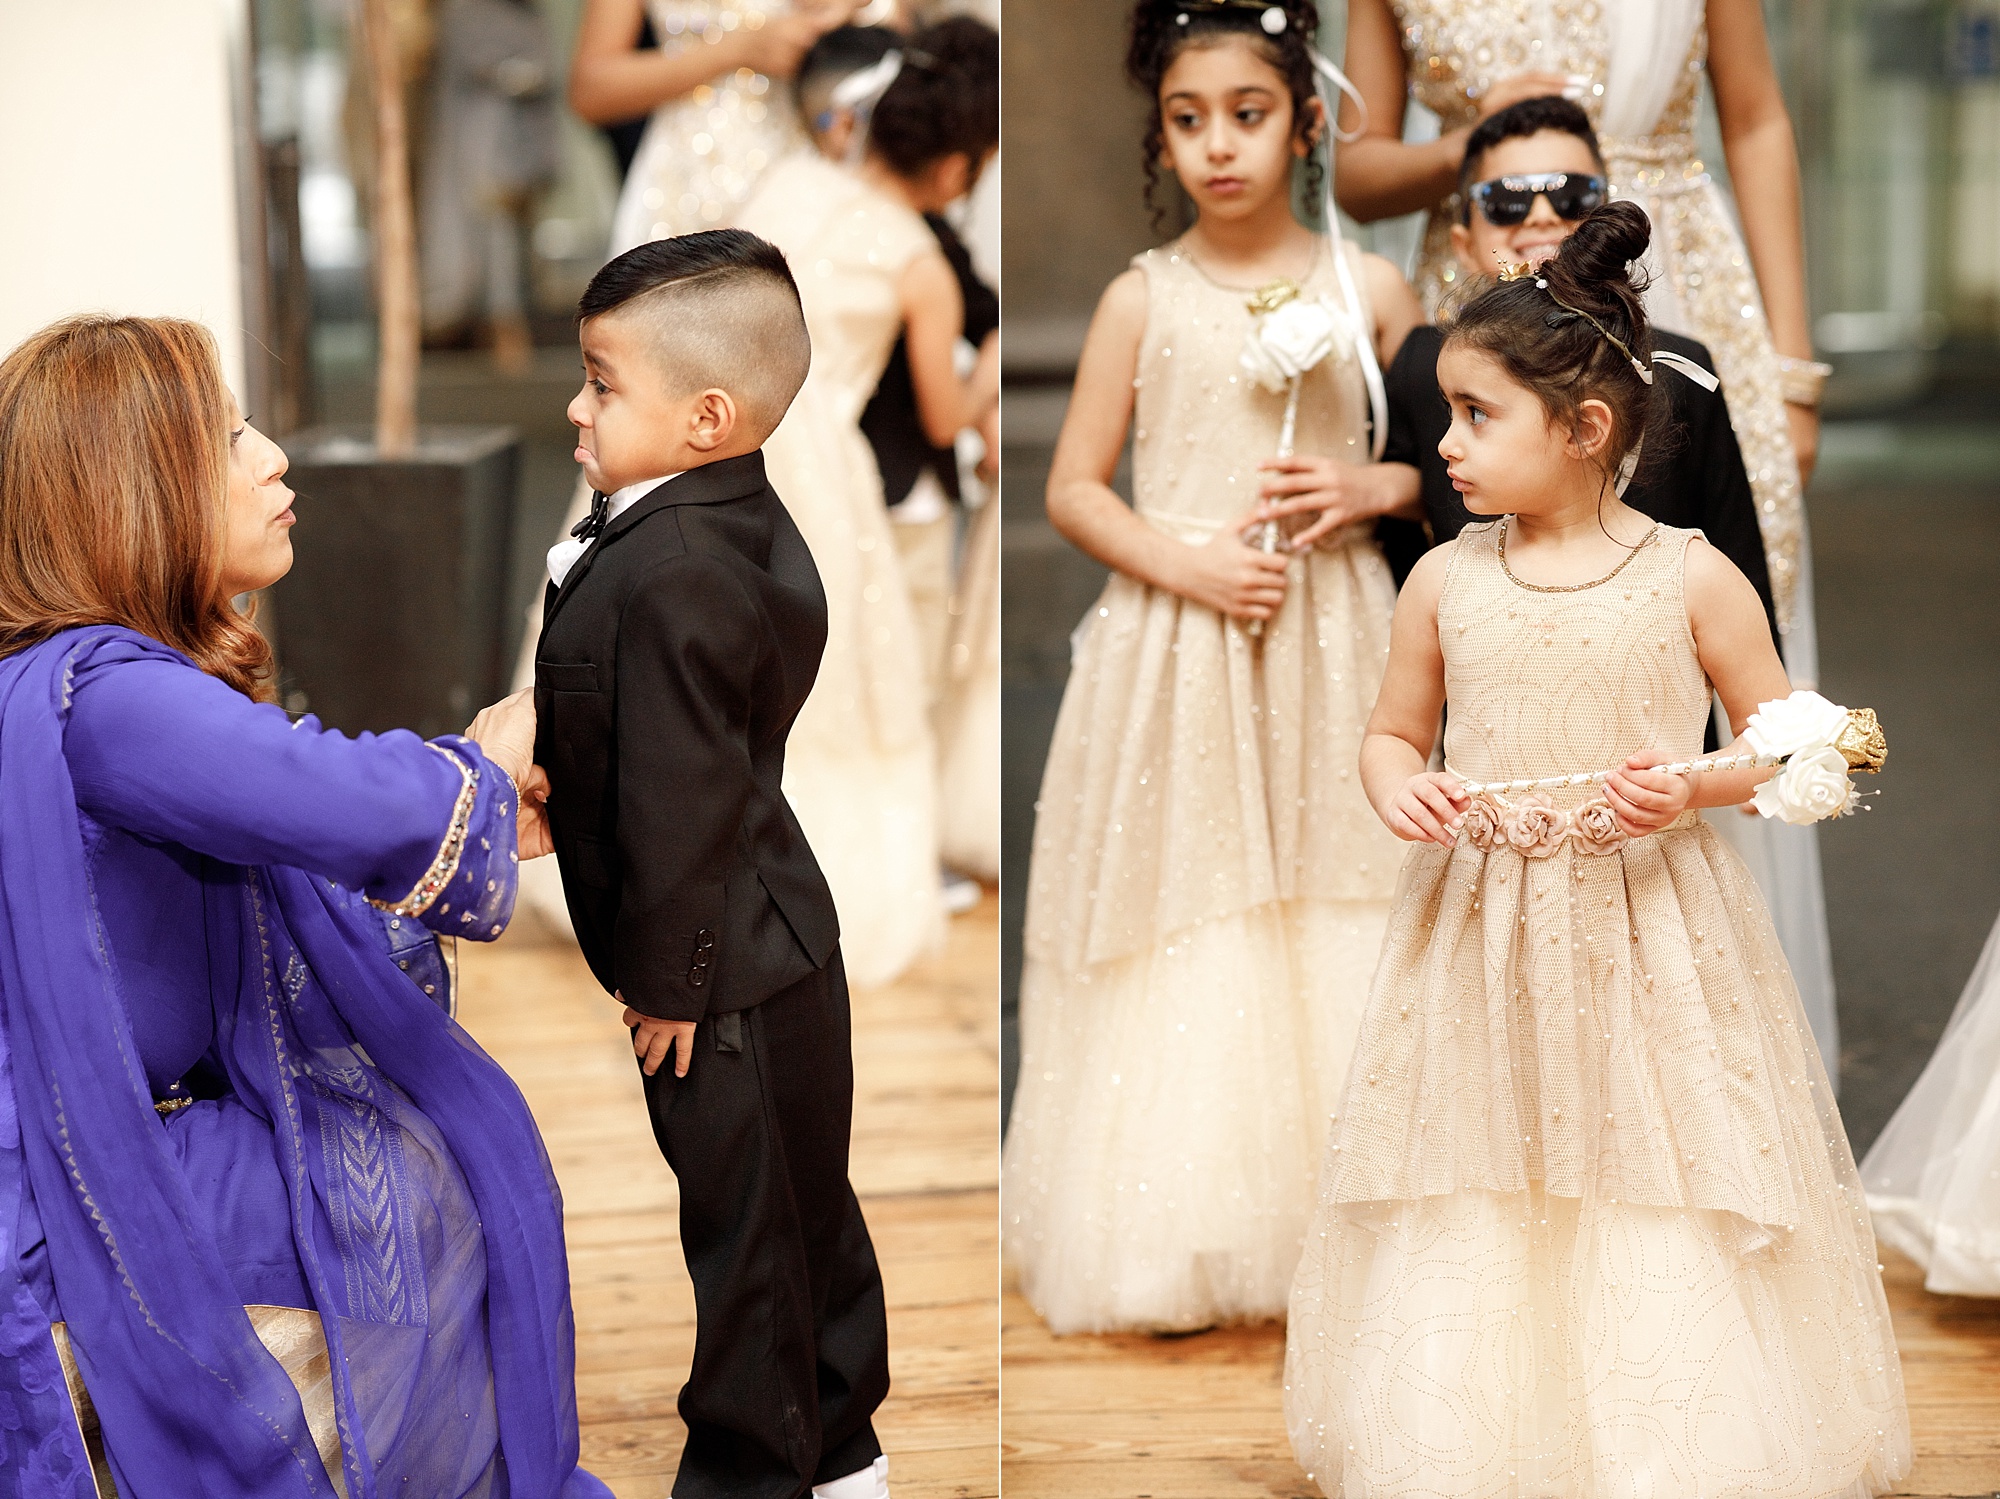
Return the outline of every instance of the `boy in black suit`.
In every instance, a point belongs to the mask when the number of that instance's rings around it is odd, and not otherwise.
[[[590,517],[550,554],[551,585],[536,660],[537,758],[550,777],[550,826],[578,941],[597,979],[625,1003],[657,1142],[681,1184],[680,1229],[698,1307],[693,1369],[678,1403],[688,1431],[674,1494],[685,1499],[882,1499],[887,1465],[870,1420],[888,1389],[884,1289],[847,1168],[852,1092],[849,1010],[831,894],[781,789],[786,735],[813,683],[826,637],[826,602],[810,551],[765,477],[760,449],[803,383],[811,353],[795,284],[780,252],[754,235],[727,229],[649,243],[615,259],[595,276],[579,306],[585,386],[569,407],[584,473],[597,492]]]

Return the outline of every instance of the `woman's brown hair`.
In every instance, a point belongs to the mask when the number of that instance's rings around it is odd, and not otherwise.
[[[223,592],[223,553],[229,480],[230,410],[214,340],[202,325],[179,319],[85,315],[59,321],[30,337],[0,361],[0,655],[9,655],[76,625],[123,625],[185,653],[203,670],[259,701],[272,700],[272,656],[266,640]]]

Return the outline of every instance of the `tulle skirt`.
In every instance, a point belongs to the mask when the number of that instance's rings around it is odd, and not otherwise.
[[[1357,1499],[1867,1499],[1905,1474],[1911,1456],[1899,1365],[1858,1176],[1770,919],[1743,863],[1698,816],[1608,853],[1420,848],[1412,850],[1322,1169],[1317,1209],[1291,1296],[1285,1404],[1296,1455],[1327,1494]]]
[[[1745,1244],[1744,1223],[1723,1211],[1597,1204],[1542,1194],[1471,1191],[1409,1203],[1358,1205],[1324,1219],[1292,1304],[1285,1401],[1294,1450],[1324,1492],[1348,1499],[1471,1499],[1868,1499],[1889,1489],[1910,1463],[1900,1383],[1894,1347],[1874,1334],[1868,1307],[1879,1293],[1858,1270],[1842,1278]]]
[[[1934,1292],[2000,1297],[2000,923],[1996,926],[1928,1065],[1862,1163],[1861,1174],[1878,1236],[1927,1268],[1926,1287]]]
[[[1204,922],[1141,954],[1069,974],[1031,956],[1024,967],[1022,1065],[1003,1165],[1003,1239],[1026,1296],[1054,1332],[1174,1331],[1281,1316],[1309,1214],[1321,1141],[1344,1076],[1387,916],[1387,903],[1293,901]]]

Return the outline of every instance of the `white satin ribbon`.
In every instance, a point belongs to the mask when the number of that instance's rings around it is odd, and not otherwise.
[[[1355,345],[1369,399],[1372,425],[1371,460],[1380,461],[1386,444],[1388,421],[1386,387],[1375,348],[1373,320],[1365,314],[1359,289],[1346,255],[1333,188],[1333,153],[1329,145],[1327,170],[1324,175],[1324,219],[1342,295],[1355,332]],[[1350,80],[1314,46],[1308,49],[1315,74],[1316,91],[1322,103],[1328,130],[1340,142],[1358,139],[1366,123],[1366,103]],[[1352,99],[1361,115],[1361,124],[1353,134],[1341,134],[1337,125],[1339,95]]]

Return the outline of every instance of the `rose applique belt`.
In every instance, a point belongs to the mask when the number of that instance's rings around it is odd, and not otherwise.
[[[1483,853],[1510,850],[1530,859],[1549,858],[1568,844],[1578,854],[1603,855],[1618,852],[1631,837],[1619,826],[1614,809],[1605,797],[1595,797],[1569,809],[1557,807],[1547,795],[1532,793],[1510,802],[1488,789],[1476,792],[1460,820],[1459,837]],[[1670,827],[1692,826],[1699,814],[1687,813]]]

